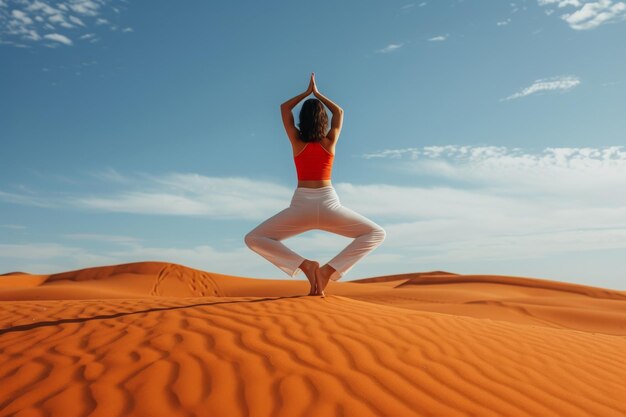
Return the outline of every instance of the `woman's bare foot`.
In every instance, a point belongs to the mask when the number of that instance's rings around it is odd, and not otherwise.
[[[325,265],[317,269],[315,277],[316,277],[316,295],[326,296],[325,295],[324,291],[328,284],[330,279],[330,277],[335,270],[331,265],[325,264]]]
[[[317,261],[313,261],[305,259],[300,265],[299,267],[305,274],[310,283],[311,287],[308,295],[316,295],[317,289],[316,272],[319,268],[319,264]]]

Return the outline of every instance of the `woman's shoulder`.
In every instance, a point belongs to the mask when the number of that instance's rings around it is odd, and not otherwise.
[[[335,154],[335,142],[328,138],[329,137],[325,137],[320,140],[308,142],[303,140],[298,140],[292,143],[293,150],[294,156],[298,155],[309,143],[315,144],[316,143],[325,149],[325,150],[333,155]]]

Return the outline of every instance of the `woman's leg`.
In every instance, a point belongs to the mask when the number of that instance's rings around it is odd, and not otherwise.
[[[306,259],[284,245],[280,241],[314,228],[314,224],[315,216],[310,214],[306,207],[292,204],[291,206],[283,210],[266,220],[248,233],[244,239],[247,246],[254,251],[265,258],[287,274],[292,277],[301,272],[300,266]]]
[[[325,210],[320,215],[320,229],[355,239],[349,244],[323,267],[322,275],[325,275],[327,270],[326,265],[330,266],[334,271],[328,275],[324,276],[322,290],[326,285],[329,279],[334,281],[338,280],[345,274],[360,260],[376,248],[385,240],[386,232],[382,227],[371,220],[359,214],[335,201],[326,206]]]

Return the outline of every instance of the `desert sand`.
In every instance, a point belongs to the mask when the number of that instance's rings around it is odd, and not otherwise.
[[[0,416],[205,416],[226,417],[249,416],[357,416],[534,416],[626,416],[626,292],[534,278],[491,275],[462,275],[441,271],[384,276],[349,282],[330,282],[326,297],[307,297],[308,284],[303,275],[293,280],[253,279],[197,270],[178,264],[162,262],[137,262],[42,275],[15,272],[0,275]]]

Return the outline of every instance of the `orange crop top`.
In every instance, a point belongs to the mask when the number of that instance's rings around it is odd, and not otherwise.
[[[330,180],[331,177],[334,155],[329,152],[322,146],[320,142],[308,142],[303,149],[298,154],[294,156],[294,160],[296,168],[298,180]]]

